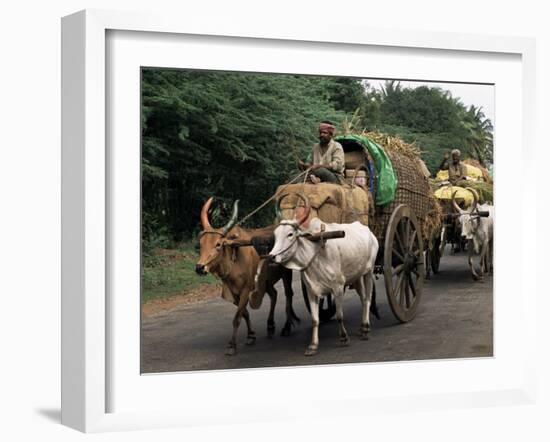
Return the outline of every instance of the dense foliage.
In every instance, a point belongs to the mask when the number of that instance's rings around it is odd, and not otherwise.
[[[457,97],[452,97],[449,92],[433,87],[422,86],[415,88],[402,88],[398,82],[388,81],[382,91],[367,89],[366,98],[373,111],[363,113],[363,124],[368,127],[399,136],[408,142],[416,142],[423,152],[423,157],[431,171],[435,172],[441,161],[442,152],[458,147],[463,153],[463,157],[474,157],[484,166],[492,163],[493,140],[492,135],[493,127],[491,121],[487,119],[481,109],[473,106],[466,108]]]
[[[422,87],[411,89],[401,88],[399,83],[388,82],[382,91],[373,90],[366,82],[357,79],[283,75],[234,73],[159,69],[143,69],[142,74],[142,222],[145,249],[166,245],[167,241],[178,241],[197,234],[200,207],[211,194],[217,197],[212,222],[216,227],[225,223],[234,200],[241,199],[241,215],[245,214],[271,196],[276,187],[297,173],[296,162],[298,158],[305,159],[316,139],[318,121],[328,118],[338,123],[346,122],[354,111],[357,118],[356,130],[375,129],[399,135],[407,141],[415,141],[425,153],[425,159],[431,170],[436,169],[444,151],[457,146],[481,161],[491,161],[492,143],[492,127],[479,108],[467,109],[456,99],[440,89]],[[249,225],[265,225],[272,221],[273,212],[266,208],[254,216]]]

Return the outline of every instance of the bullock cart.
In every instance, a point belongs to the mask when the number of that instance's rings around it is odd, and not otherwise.
[[[435,247],[430,257],[430,265],[433,271],[437,274],[439,261],[444,251],[446,244],[451,244],[451,253],[468,250],[468,261],[474,280],[480,279],[492,266],[492,259],[486,249],[492,250],[492,205],[485,200],[481,205],[478,191],[473,187],[448,186],[438,188],[434,193],[443,208],[442,223]],[[477,273],[473,265],[472,257],[476,252],[478,246],[486,244],[481,251],[480,262],[482,270],[481,275]],[[489,222],[480,220],[484,218],[490,218]],[[486,231],[479,225],[487,225]],[[474,245],[477,240],[478,245]]]
[[[464,252],[467,247],[467,240],[463,237],[459,219],[460,211],[464,210],[480,203],[492,202],[492,183],[482,182],[462,181],[454,186],[449,183],[442,185],[436,182],[432,182],[433,193],[441,208],[441,226],[432,238],[433,245],[430,249],[428,265],[430,270],[437,274],[439,270],[439,263],[447,244],[451,245],[451,253]],[[486,216],[485,212],[481,212],[482,217]]]
[[[347,223],[358,221],[368,226],[379,241],[379,250],[376,261],[375,274],[383,275],[388,302],[395,317],[401,322],[408,322],[415,317],[421,299],[425,272],[424,251],[429,239],[440,222],[440,209],[434,197],[417,153],[382,147],[366,135],[346,135],[335,138],[343,146],[346,159],[346,183],[340,184],[325,183],[315,184],[304,183],[280,186],[277,191],[281,218],[291,218],[305,196],[311,208],[311,217],[317,217],[328,223]],[[326,320],[335,315],[335,307],[329,296],[327,302],[320,310],[320,318]],[[357,179],[361,170],[363,179]]]
[[[445,249],[446,245],[451,244],[451,254],[466,250],[466,242],[462,239],[460,225],[457,219],[458,215],[457,211],[452,203],[452,196],[454,192],[458,190],[458,194],[455,194],[455,199],[458,205],[463,208],[467,207],[473,200],[472,195],[467,191],[461,188],[454,187],[449,185],[449,186],[437,188],[434,193],[441,210],[441,225],[437,232],[434,232],[432,239],[432,246],[429,251],[428,267],[427,271],[431,271],[436,275],[439,271],[439,267],[440,261]]]

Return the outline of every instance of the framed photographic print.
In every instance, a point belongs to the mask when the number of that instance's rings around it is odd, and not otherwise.
[[[534,87],[534,43],[528,39],[385,31],[346,25],[336,36],[316,28],[215,25],[201,19],[183,25],[167,17],[88,10],[63,18],[63,130],[62,423],[86,432],[310,417],[325,413],[353,414],[431,408],[479,406],[532,401],[534,324],[511,328],[534,308],[534,280],[527,277],[531,242],[509,243],[506,234],[520,218],[519,236],[525,238],[533,224],[523,209],[536,199],[512,179],[526,174],[534,153],[531,134]],[[519,265],[503,258],[512,251],[520,257],[521,278],[509,278]],[[308,392],[288,403],[288,390]],[[249,410],[240,416],[227,411],[241,406]]]

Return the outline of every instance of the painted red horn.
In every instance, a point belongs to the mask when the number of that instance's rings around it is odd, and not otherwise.
[[[201,222],[203,229],[204,230],[208,230],[212,229],[212,227],[209,221],[208,216],[208,212],[211,206],[213,201],[213,197],[210,197],[205,203],[202,208],[201,211]]]

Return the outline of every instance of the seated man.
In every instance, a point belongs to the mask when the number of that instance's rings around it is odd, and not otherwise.
[[[343,175],[345,167],[345,158],[343,149],[340,143],[333,140],[333,136],[335,131],[335,127],[333,123],[329,121],[321,121],[319,128],[319,143],[315,144],[312,149],[312,158],[313,160],[311,164],[300,161],[299,166],[302,169],[310,168],[310,178],[313,183],[326,182],[340,183],[343,179]]]
[[[456,185],[459,181],[466,180],[467,173],[467,169],[464,163],[460,159],[461,153],[458,149],[454,149],[451,153],[452,161],[453,162],[449,163],[449,157],[446,153],[440,166],[440,170],[448,170],[449,174],[449,181],[452,185]]]

